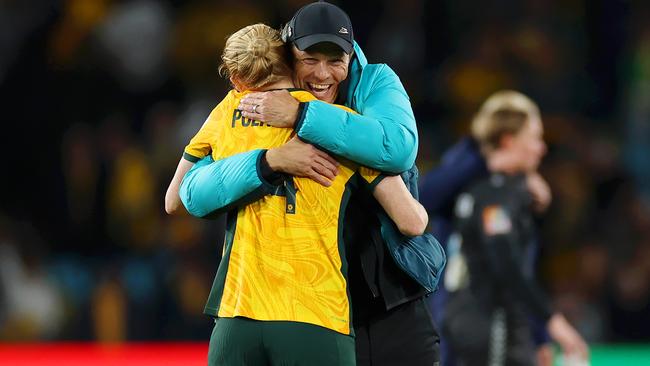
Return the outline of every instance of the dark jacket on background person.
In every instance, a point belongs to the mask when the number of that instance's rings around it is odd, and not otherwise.
[[[465,137],[443,153],[440,164],[423,176],[420,185],[420,201],[430,215],[430,224],[431,230],[435,237],[445,246],[451,230],[451,222],[453,218],[453,208],[457,197],[468,185],[480,178],[488,176],[487,166],[476,141],[470,137]]]
[[[527,270],[529,248],[536,243],[536,230],[531,208],[531,198],[524,175],[511,176],[495,173],[473,185],[459,196],[455,208],[454,226],[460,238],[461,250],[467,270],[453,271],[455,287],[450,290],[443,328],[454,353],[468,365],[487,364],[494,356],[506,364],[528,365],[532,363],[533,343],[531,339],[531,330],[528,316],[532,315],[546,322],[552,314],[550,303]]]

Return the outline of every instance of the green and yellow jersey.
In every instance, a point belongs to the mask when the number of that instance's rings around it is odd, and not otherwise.
[[[347,286],[347,267],[342,240],[343,215],[352,187],[360,185],[376,185],[381,179],[379,172],[342,161],[337,176],[330,187],[325,187],[307,178],[293,178],[278,189],[275,195],[268,195],[257,201],[228,213],[226,239],[223,256],[205,310],[206,314],[221,317],[244,317],[265,321],[293,321],[319,325],[344,334],[351,334],[350,318],[351,314]],[[293,136],[293,129],[271,127],[263,123],[242,118],[241,113],[237,108],[240,100],[247,93],[232,90],[215,109],[201,129],[185,149],[185,157],[189,159],[200,158],[209,154],[216,160],[254,149],[268,149],[282,145]],[[316,98],[304,91],[290,91],[298,101],[310,101]]]

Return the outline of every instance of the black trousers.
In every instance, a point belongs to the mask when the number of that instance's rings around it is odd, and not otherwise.
[[[457,366],[479,366],[483,365],[498,366],[535,366],[535,355],[531,335],[530,324],[526,315],[520,308],[513,304],[492,304],[480,300],[468,289],[464,289],[450,295],[446,306],[443,330],[443,335],[450,346],[455,357]]]
[[[379,298],[364,304],[353,304],[353,306],[369,306],[354,321],[356,337],[356,344],[357,366],[439,366],[439,336],[434,324],[426,302],[423,298],[419,298],[387,311]]]

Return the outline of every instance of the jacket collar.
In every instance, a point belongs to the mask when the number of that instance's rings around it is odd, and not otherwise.
[[[364,67],[368,64],[367,59],[365,55],[356,41],[354,43],[354,50],[355,54],[353,58],[352,62],[358,63],[360,68]]]
[[[365,55],[356,41],[354,43],[354,54],[350,62],[348,78],[348,86],[346,98],[346,105],[356,110],[356,107],[354,101],[355,92],[357,89],[361,76],[363,69],[367,66],[368,62]]]

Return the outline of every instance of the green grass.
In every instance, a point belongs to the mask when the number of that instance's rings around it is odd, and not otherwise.
[[[591,366],[650,366],[650,344],[610,344],[606,345],[590,345],[591,357]],[[563,366],[559,357],[556,357],[555,366]]]

